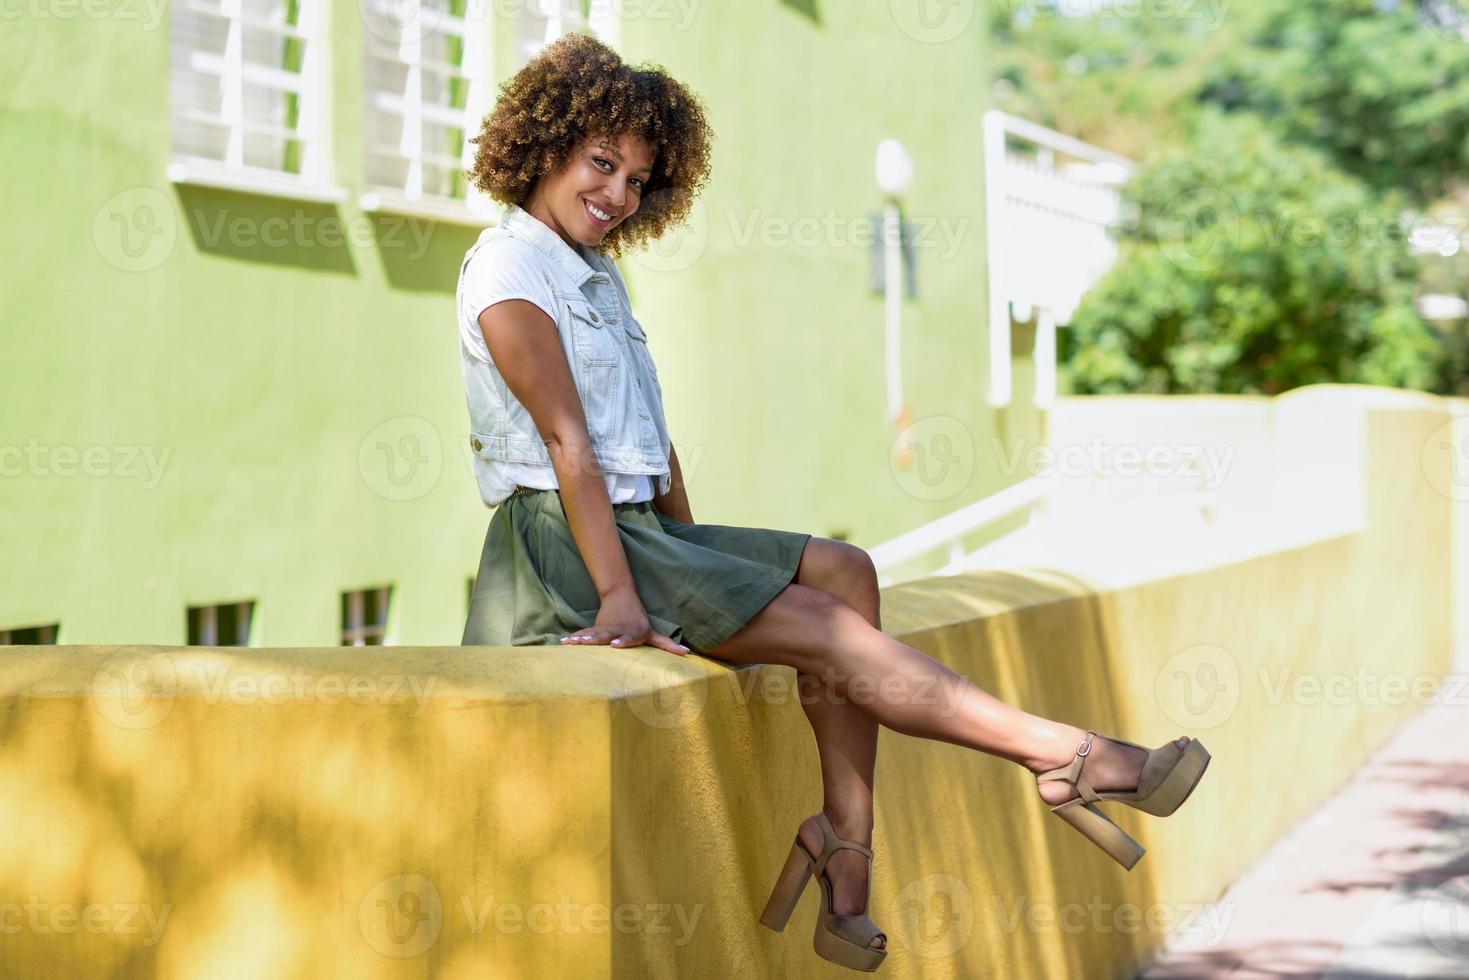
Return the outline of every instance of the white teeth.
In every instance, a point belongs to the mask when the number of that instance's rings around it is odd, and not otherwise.
[[[598,209],[589,202],[586,202],[586,206],[590,213],[591,213],[600,220],[605,221],[610,221],[613,216],[609,213],[603,212]]]

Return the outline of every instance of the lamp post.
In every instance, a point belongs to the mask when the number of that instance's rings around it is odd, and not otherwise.
[[[887,422],[901,433],[896,459],[901,467],[906,468],[911,458],[906,432],[909,421],[902,391],[901,343],[902,287],[901,216],[900,201],[911,185],[913,166],[907,152],[898,140],[889,138],[879,143],[875,163],[876,179],[885,199],[883,229],[884,254],[885,344],[885,369],[887,393]]]

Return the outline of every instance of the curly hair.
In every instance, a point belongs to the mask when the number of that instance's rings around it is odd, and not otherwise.
[[[585,138],[632,135],[647,139],[653,158],[652,172],[643,189],[637,212],[607,233],[599,248],[614,258],[627,248],[638,248],[684,222],[709,176],[711,132],[701,99],[657,65],[628,66],[614,50],[590,35],[577,32],[560,37],[501,85],[493,111],[482,120],[474,163],[466,175],[484,194],[506,205],[522,205],[540,177],[559,170]]]

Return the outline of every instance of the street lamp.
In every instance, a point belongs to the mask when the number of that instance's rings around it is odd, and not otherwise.
[[[903,399],[901,360],[902,268],[900,200],[910,187],[913,173],[912,161],[899,140],[889,138],[882,141],[877,148],[875,166],[877,183],[885,198],[883,229],[884,253],[885,347],[885,368],[887,391],[887,423],[900,432],[895,461],[906,470],[912,459],[906,431],[909,424],[908,411]]]
[[[879,145],[876,156],[876,174],[879,186],[883,193],[891,198],[899,198],[907,192],[911,183],[913,169],[911,160],[902,144],[897,139],[885,139]]]

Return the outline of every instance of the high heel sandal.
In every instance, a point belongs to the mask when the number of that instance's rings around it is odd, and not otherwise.
[[[819,858],[813,858],[797,835],[785,864],[771,893],[759,922],[775,931],[783,931],[808,880],[815,874],[822,888],[822,902],[813,939],[813,948],[818,955],[839,965],[866,972],[875,971],[885,959],[887,937],[866,914],[870,901],[870,890],[861,913],[854,915],[838,915],[833,912],[833,894],[830,878],[823,872],[828,861],[837,850],[845,848],[856,850],[868,857],[870,870],[871,849],[859,843],[845,840],[838,836],[822,811],[816,815],[824,836],[823,850]],[[876,948],[869,945],[877,937],[883,937],[884,948]]]
[[[1192,738],[1184,749],[1173,741],[1158,749],[1151,749],[1120,738],[1101,736],[1114,743],[1140,749],[1148,753],[1141,770],[1137,790],[1129,792],[1096,792],[1082,771],[1096,732],[1088,731],[1070,764],[1037,775],[1037,783],[1060,780],[1071,784],[1079,793],[1079,797],[1051,808],[1051,812],[1062,818],[1128,870],[1133,869],[1145,850],[1097,808],[1097,802],[1121,802],[1152,815],[1169,816],[1189,797],[1210,762],[1210,755],[1198,740]]]

